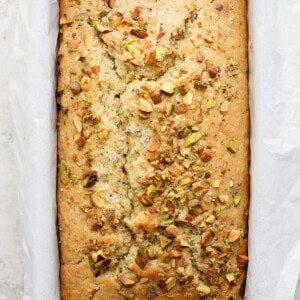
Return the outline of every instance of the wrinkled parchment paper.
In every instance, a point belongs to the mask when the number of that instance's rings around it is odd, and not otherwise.
[[[10,85],[10,97],[11,111],[15,127],[16,153],[19,169],[19,207],[24,231],[23,244],[25,269],[24,274],[24,300],[59,300],[58,248],[56,222],[56,115],[55,92],[55,74],[56,48],[58,29],[58,5],[56,0],[11,0],[9,5],[12,9],[10,15],[12,50],[10,61],[11,72]]]
[[[250,100],[252,133],[251,148],[251,191],[249,251],[250,261],[248,270],[247,287],[247,300],[293,300],[300,271],[300,32],[300,0],[274,0],[270,1],[254,0],[249,0],[248,4],[250,44]]]
[[[271,1],[249,0],[250,66],[250,101],[252,125],[251,156],[251,195],[249,252],[250,260],[246,296],[248,300],[294,300],[300,268],[300,38],[299,34],[300,22],[300,2],[296,0],[275,0]],[[56,135],[55,126],[56,118],[54,90],[58,7],[56,0],[10,0],[14,4],[15,14],[11,21],[14,44],[12,54],[10,86],[11,109],[16,129],[16,150],[20,174],[19,195],[20,209],[24,230],[25,276],[25,293],[24,300],[59,300],[58,253],[56,227],[55,183],[56,179]]]

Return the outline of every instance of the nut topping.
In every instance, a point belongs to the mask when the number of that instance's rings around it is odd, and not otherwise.
[[[108,5],[111,9],[115,6],[116,0],[107,0],[107,3]]]
[[[120,282],[126,287],[132,287],[136,282],[136,275],[132,273],[124,273],[119,276],[119,278]]]
[[[84,177],[82,181],[82,183],[83,187],[88,188],[92,187],[98,180],[98,178],[97,171],[91,171],[87,173]]]
[[[140,98],[138,107],[140,111],[141,110],[142,112],[151,113],[153,111],[153,107],[151,103],[146,100],[142,98]]]
[[[133,35],[139,38],[143,39],[149,36],[148,35],[148,34],[146,30],[134,29],[133,29],[129,32]]]
[[[231,230],[231,232],[229,234],[228,238],[228,242],[232,243],[233,242],[237,241],[240,237],[241,233],[240,230]]]

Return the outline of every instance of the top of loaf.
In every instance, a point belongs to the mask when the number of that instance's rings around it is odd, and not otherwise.
[[[163,0],[139,1],[119,0],[97,1],[65,1],[61,1],[58,100],[60,106],[59,121],[59,169],[58,196],[62,262],[62,294],[64,299],[102,299],[107,294],[112,299],[196,299],[201,296],[205,299],[239,297],[245,277],[248,192],[248,125],[245,1],[171,1]]]

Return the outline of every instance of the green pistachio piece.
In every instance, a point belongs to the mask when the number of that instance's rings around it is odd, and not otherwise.
[[[171,82],[166,81],[166,83],[165,81],[161,87],[161,90],[166,93],[171,95],[172,94],[175,92],[176,85]]]
[[[208,109],[211,109],[215,107],[217,102],[216,103],[216,99],[215,98],[211,98],[210,100],[209,98],[207,105]]]
[[[65,161],[62,160],[59,165],[60,179],[63,184],[66,185],[69,183],[70,179],[69,174],[69,170],[65,162]]]
[[[169,55],[169,50],[167,48],[163,47],[157,47],[156,50],[156,60],[159,62],[164,61],[167,55]]]
[[[171,115],[172,110],[173,106],[173,104],[171,103],[166,103],[166,110],[167,116]]]
[[[227,149],[232,153],[237,153],[239,149],[239,144],[237,140],[231,140],[228,144]]]
[[[241,195],[238,193],[237,193],[233,195],[233,201],[235,206],[238,206],[240,204],[241,200]]]
[[[185,144],[183,144],[185,148],[186,148],[196,143],[201,137],[202,136],[200,132],[196,132],[189,135],[189,136],[185,138],[184,143]]]
[[[126,47],[129,53],[135,58],[137,58],[141,56],[141,52],[140,49],[139,49],[136,47],[132,45],[127,45]]]
[[[155,197],[156,192],[156,188],[154,184],[150,184],[152,185],[149,185],[146,191],[146,195],[152,197],[152,198]]]
[[[183,103],[187,105],[191,105],[193,101],[193,93],[187,93],[187,94],[183,96]]]
[[[226,275],[225,276],[228,282],[231,282],[235,280],[235,274],[233,273],[226,273]]]

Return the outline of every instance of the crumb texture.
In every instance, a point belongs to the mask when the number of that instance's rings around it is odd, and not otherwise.
[[[247,34],[246,1],[154,0],[145,1],[113,0],[60,0],[60,37],[57,97],[59,110],[58,123],[58,199],[61,260],[61,294],[63,300],[146,299],[204,299],[209,300],[242,299],[247,265],[248,168],[249,152],[249,122],[247,76]]]

